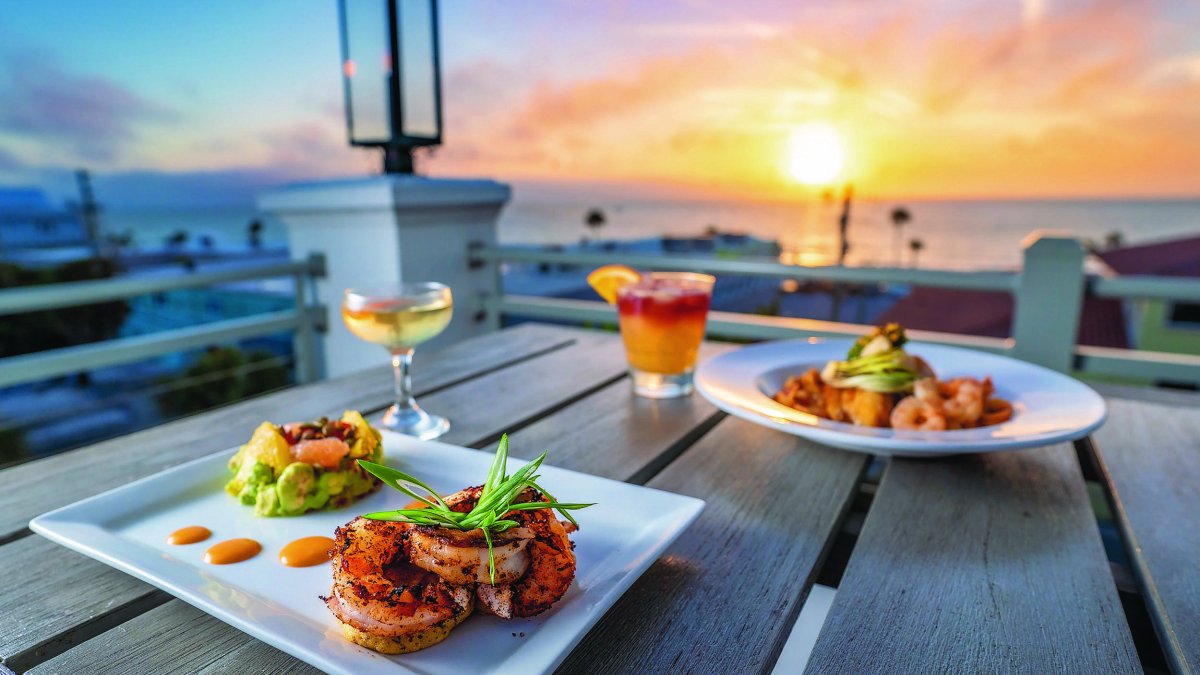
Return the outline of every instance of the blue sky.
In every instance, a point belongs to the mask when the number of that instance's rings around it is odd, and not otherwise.
[[[1192,3],[1145,3],[1120,0],[903,0],[892,3],[749,0],[514,1],[447,0],[441,4],[447,144],[422,165],[433,175],[487,175],[509,180],[602,181],[769,197],[789,188],[782,172],[790,129],[815,121],[837,127],[862,192],[933,196],[1198,194],[1200,157],[1200,10]],[[206,202],[222,195],[246,203],[256,190],[284,181],[377,172],[377,156],[345,145],[335,0],[7,1],[0,22],[0,184],[37,184],[69,194],[68,169],[85,165],[97,175],[98,188],[118,204]]]
[[[336,4],[333,0],[184,0],[168,2],[141,0],[49,0],[10,4],[0,25],[0,82],[7,84],[0,98],[9,113],[0,123],[0,182],[43,182],[58,190],[69,189],[63,168],[88,165],[101,178],[122,174],[118,187],[147,178],[149,173],[232,172],[238,179],[267,184],[289,178],[375,171],[376,156],[344,146]],[[509,102],[536,82],[568,82],[611,66],[611,41],[594,28],[600,23],[622,22],[632,14],[654,19],[657,3],[647,2],[598,9],[596,3],[495,3],[454,0],[442,4],[443,60],[449,80],[454,69],[494,63],[495,71],[513,79],[482,95]],[[563,29],[566,14],[592,30]],[[570,51],[572,59],[544,59],[543,54]],[[656,44],[642,44],[637,53],[661,51]],[[522,72],[536,72],[537,78],[519,77]],[[203,177],[205,185],[220,179]]]

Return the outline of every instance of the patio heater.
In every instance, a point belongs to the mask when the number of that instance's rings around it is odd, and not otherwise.
[[[414,171],[413,152],[416,148],[438,146],[442,139],[442,115],[437,0],[339,0],[339,10],[344,98],[349,141],[352,146],[382,148],[384,173],[409,175]]]

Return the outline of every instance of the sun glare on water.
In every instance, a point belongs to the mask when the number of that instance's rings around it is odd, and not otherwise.
[[[845,153],[840,135],[836,129],[827,123],[813,122],[798,127],[791,133],[787,151],[787,173],[795,181],[809,185],[825,185],[833,182],[841,175],[845,164]]]

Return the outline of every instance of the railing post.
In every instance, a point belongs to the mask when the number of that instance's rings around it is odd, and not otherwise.
[[[486,319],[488,330],[493,331],[499,330],[503,324],[502,308],[504,291],[503,286],[503,261],[499,259],[494,259],[490,261],[491,267],[491,285],[485,305],[487,314]]]
[[[295,371],[297,385],[319,380],[323,371],[316,333],[324,322],[313,315],[320,307],[317,301],[315,279],[324,275],[324,256],[319,253],[311,253],[308,259],[309,265],[308,271],[294,275],[295,309],[302,318],[302,322],[293,337],[293,350],[295,357]],[[311,306],[307,299],[311,294],[312,301]]]
[[[485,284],[484,288],[479,291],[480,301],[476,320],[483,323],[487,331],[495,331],[500,329],[502,325],[502,315],[500,309],[503,292],[502,261],[498,259],[491,259],[484,253],[488,248],[488,243],[481,241],[473,241],[468,244],[468,268],[472,270],[486,270],[489,274],[490,283]]]
[[[1064,372],[1072,370],[1077,335],[1085,288],[1084,260],[1086,252],[1076,238],[1056,233],[1039,232],[1032,232],[1024,242],[1023,266],[1015,293],[1013,332],[1015,344],[1013,354],[1018,358]]]

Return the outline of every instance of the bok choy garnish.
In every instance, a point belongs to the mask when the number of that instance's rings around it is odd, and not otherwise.
[[[842,388],[856,388],[881,393],[902,393],[911,391],[914,381],[922,377],[916,360],[905,352],[902,347],[908,341],[904,329],[898,324],[893,323],[875,329],[872,333],[862,337],[852,346],[845,361],[829,361],[821,372],[821,379],[833,387]]]

